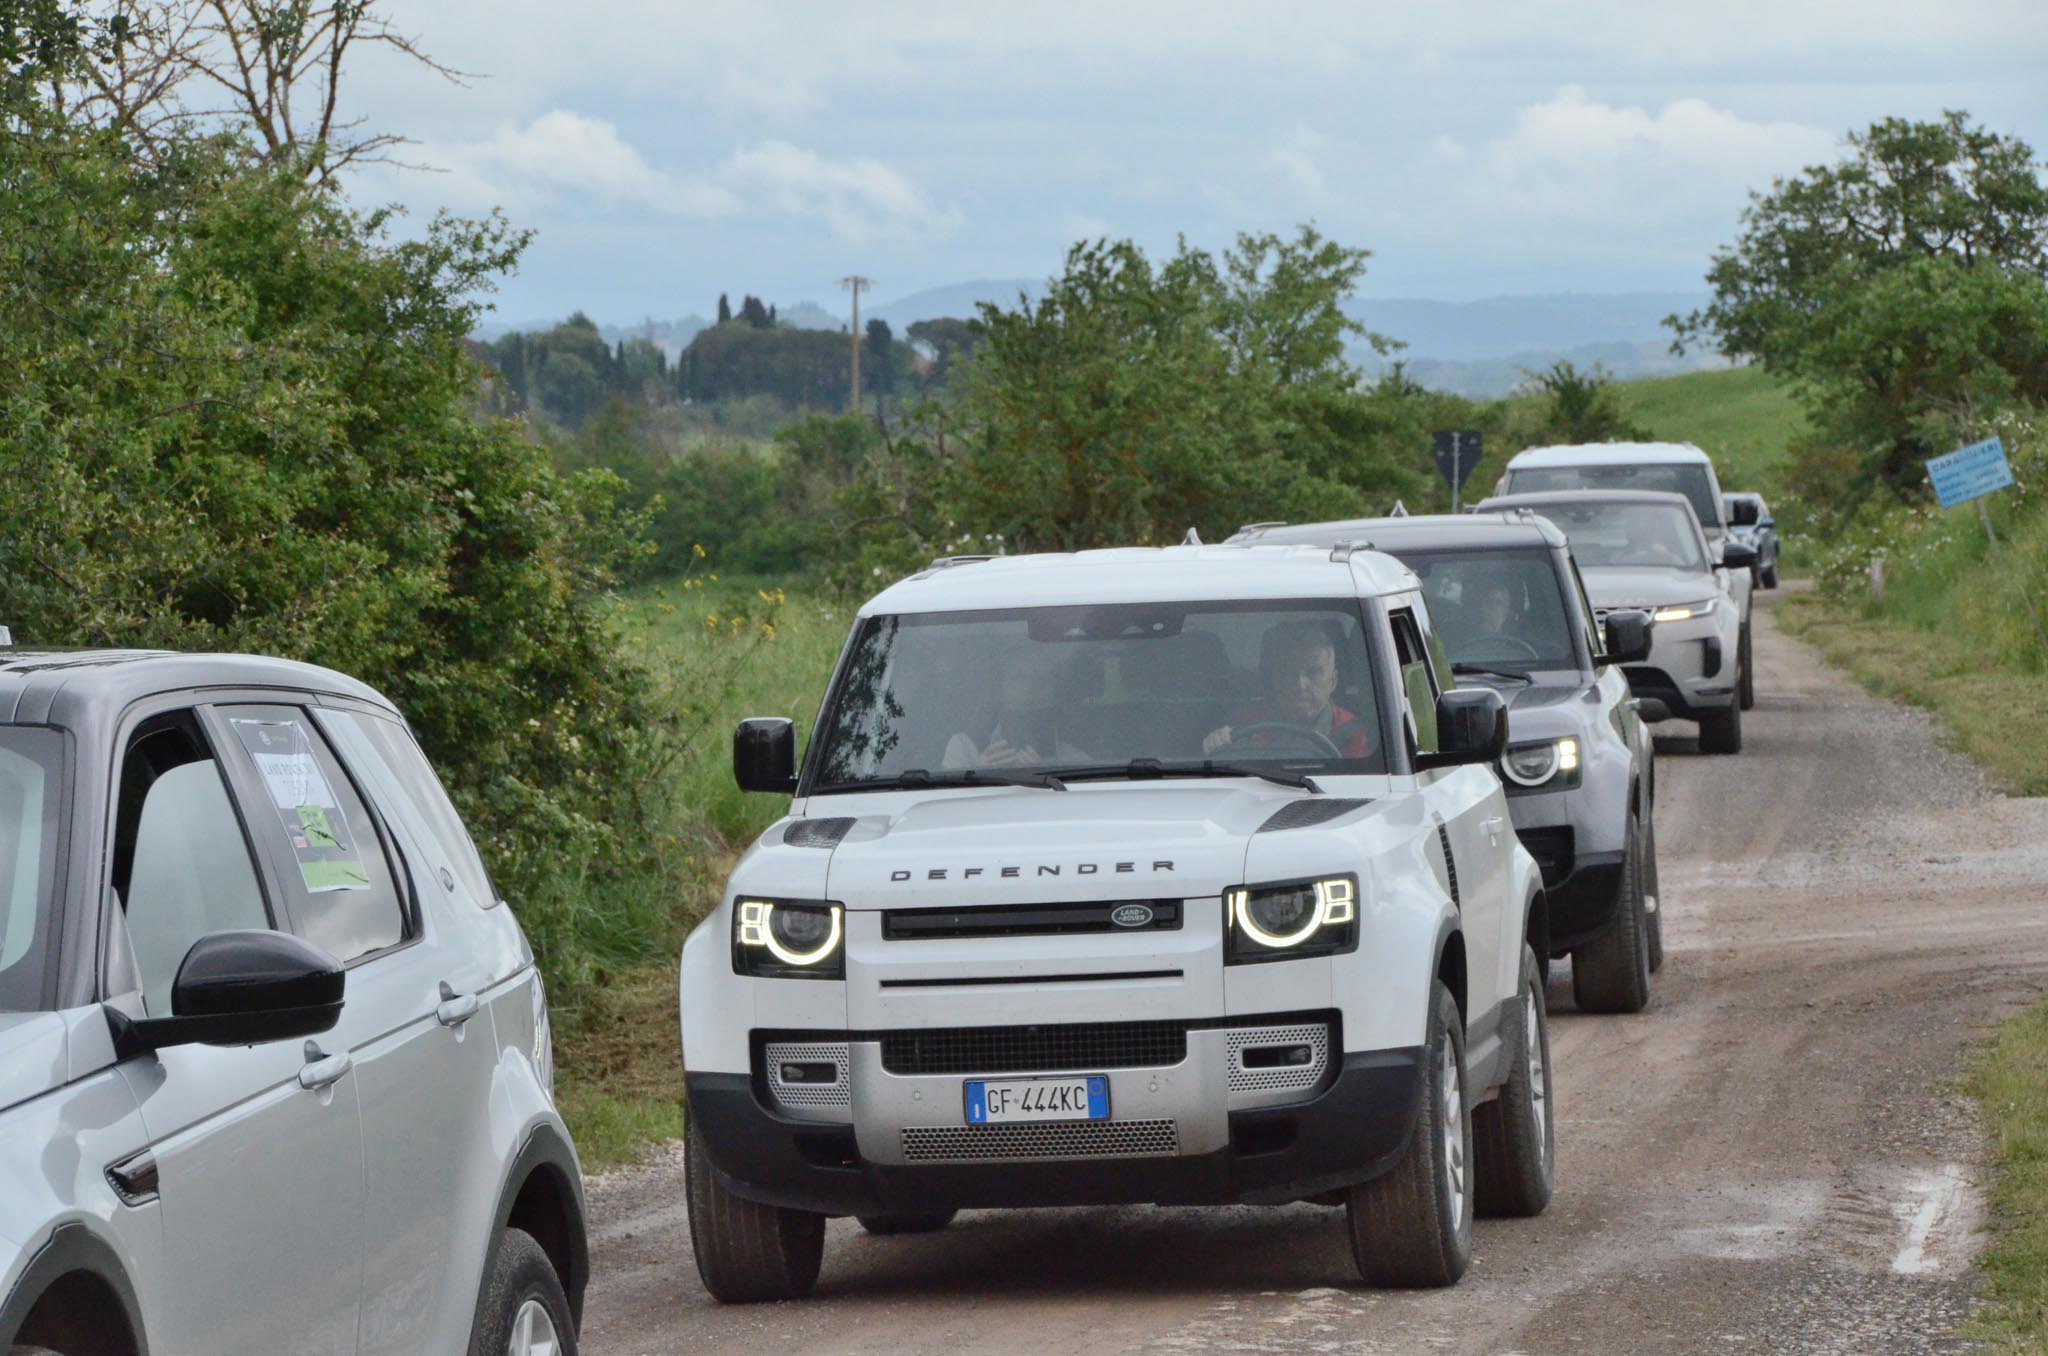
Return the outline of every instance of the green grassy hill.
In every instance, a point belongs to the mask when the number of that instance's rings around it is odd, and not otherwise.
[[[1628,416],[1657,438],[1695,443],[1712,456],[1725,491],[1755,491],[1770,496],[1781,492],[1788,445],[1805,426],[1805,416],[1788,385],[1756,368],[1739,368],[1618,384],[1615,389]]]

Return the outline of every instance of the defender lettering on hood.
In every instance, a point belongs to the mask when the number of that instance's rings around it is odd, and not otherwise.
[[[1100,875],[1106,865],[1113,874],[1135,874],[1141,870],[1141,864],[1133,861],[1119,861],[1112,863],[1085,862],[1071,865],[1075,876]],[[957,877],[964,880],[984,876],[992,871],[1001,878],[1020,878],[1025,870],[1019,866],[1003,866],[998,868],[968,867],[959,869]],[[1034,874],[1039,877],[1060,877],[1063,869],[1062,864],[1038,864]],[[1169,860],[1153,860],[1149,867],[1149,874],[1170,873],[1174,871],[1174,863]],[[890,872],[891,883],[908,882],[917,876],[913,870],[897,869]],[[930,868],[923,877],[931,882],[949,879],[949,868]]]

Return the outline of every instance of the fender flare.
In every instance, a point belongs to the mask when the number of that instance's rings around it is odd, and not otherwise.
[[[567,1225],[568,1274],[559,1276],[573,1315],[580,1329],[584,1295],[590,1273],[587,1212],[579,1165],[565,1133],[550,1121],[534,1124],[503,1178],[496,1203],[493,1231],[478,1280],[477,1315],[480,1320],[484,1294],[484,1283],[495,1263],[500,1240],[509,1226],[519,1192],[536,1171],[551,1174],[569,1205]]]
[[[58,1225],[38,1247],[0,1305],[0,1351],[13,1343],[24,1320],[53,1283],[65,1276],[81,1272],[95,1276],[112,1290],[121,1308],[138,1356],[148,1356],[148,1344],[137,1297],[123,1266],[113,1248],[84,1223],[73,1221]]]

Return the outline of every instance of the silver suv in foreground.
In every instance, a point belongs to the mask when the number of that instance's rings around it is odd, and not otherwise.
[[[588,1262],[578,1161],[552,1100],[550,1025],[529,947],[399,713],[375,691],[326,669],[255,657],[0,649],[0,1351],[100,1356],[356,1353],[572,1353]]]

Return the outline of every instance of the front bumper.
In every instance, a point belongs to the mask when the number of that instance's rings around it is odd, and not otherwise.
[[[1549,926],[1549,952],[1553,958],[1565,956],[1606,929],[1612,922],[1620,895],[1625,857],[1622,852],[1577,852],[1576,835],[1571,825],[1518,829],[1518,836],[1542,871]]]
[[[1404,1153],[1418,1115],[1422,1085],[1422,1048],[1416,1047],[1334,1055],[1331,1077],[1302,1101],[1225,1112],[1219,1102],[1206,1110],[1224,1130],[1213,1145],[1200,1133],[1180,1137],[1182,1152],[1168,1151],[1166,1138],[1147,1136],[1163,1121],[1143,1115],[1142,1092],[1164,1070],[1112,1069],[1112,1121],[1065,1124],[1102,1128],[1095,1140],[1110,1157],[1081,1145],[1079,1157],[911,1162],[885,1148],[900,1135],[963,1132],[959,1074],[938,1075],[950,1093],[940,1117],[957,1130],[819,1120],[770,1104],[759,1076],[718,1073],[685,1074],[691,1130],[730,1191],[761,1203],[836,1216],[971,1208],[1153,1203],[1202,1204],[1290,1201],[1373,1179],[1388,1170]],[[856,1080],[852,1101],[857,1117],[864,1100]]]

